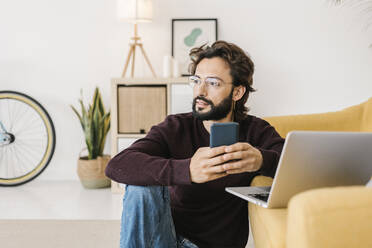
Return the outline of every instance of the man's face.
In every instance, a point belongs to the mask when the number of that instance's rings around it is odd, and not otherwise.
[[[226,117],[231,112],[232,106],[232,102],[233,88],[229,65],[222,59],[218,57],[208,59],[206,58],[201,60],[197,66],[195,73],[196,81],[200,80],[199,83],[196,83],[193,89],[194,98],[192,107],[194,116],[202,120],[220,120]]]

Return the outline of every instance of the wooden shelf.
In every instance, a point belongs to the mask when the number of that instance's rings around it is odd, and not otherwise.
[[[159,105],[159,108],[165,108],[166,116],[172,113],[187,112],[191,111],[192,91],[188,86],[188,77],[181,77],[179,78],[113,78],[111,82],[111,146],[112,156],[114,156],[122,149],[127,147],[128,146],[137,139],[145,137],[146,134],[136,133],[121,133],[118,128],[120,119],[119,117],[120,109],[120,105],[118,99],[118,88],[127,86],[132,87],[139,87],[158,86],[165,87],[166,93],[165,95],[166,101],[165,105]],[[112,193],[123,193],[123,188],[117,183],[112,181],[111,187]],[[132,96],[127,99],[137,99]],[[119,143],[125,147],[119,147]],[[159,123],[149,123],[155,125]],[[174,89],[178,87],[178,90]],[[179,102],[176,108],[177,102]],[[135,111],[131,112],[135,114]]]
[[[119,133],[115,136],[118,138],[138,138],[136,139],[142,138],[146,136],[146,134],[129,134]]]

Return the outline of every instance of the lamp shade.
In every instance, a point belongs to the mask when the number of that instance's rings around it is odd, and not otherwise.
[[[152,19],[152,0],[117,0],[117,15],[119,20],[123,20],[129,22],[137,23],[138,22],[150,22]]]

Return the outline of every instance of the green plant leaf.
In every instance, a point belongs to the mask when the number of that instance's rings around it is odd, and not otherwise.
[[[102,135],[102,139],[100,145],[100,154],[103,154],[104,147],[107,134],[110,128],[110,112],[107,112],[103,117],[101,121],[102,125],[102,130],[103,134]]]
[[[99,112],[98,108],[95,108],[94,116],[93,120],[94,122],[95,130],[94,132],[96,140],[95,145],[96,143],[95,150],[95,154],[98,156],[102,154],[99,154],[99,146],[101,138],[101,130],[100,123]]]
[[[77,116],[79,120],[83,130],[84,130],[85,127],[83,123],[82,117],[75,108],[74,106],[70,105],[72,109],[75,113]]]
[[[94,93],[92,104],[92,112],[93,114],[96,110],[97,112],[98,105],[98,101],[99,97],[100,97],[98,88],[96,86]]]
[[[95,93],[96,99],[95,97],[96,105],[96,109],[97,107],[100,113],[102,117],[103,116],[105,112],[105,110],[102,100],[101,95],[97,86]]]
[[[90,142],[92,145],[91,155],[91,159],[95,159],[96,157],[95,149],[96,143],[95,125],[94,120],[94,114],[93,110],[94,110],[93,104],[90,104],[89,109],[89,124],[91,128],[90,129]]]
[[[85,116],[87,113],[82,99],[79,99],[80,107],[81,105],[82,116]]]

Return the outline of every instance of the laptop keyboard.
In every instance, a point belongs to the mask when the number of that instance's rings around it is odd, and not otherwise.
[[[265,202],[267,202],[269,197],[269,194],[263,193],[259,194],[249,194],[249,196],[256,198]]]
[[[261,194],[269,194],[271,189],[271,187],[269,186],[265,187],[250,187],[249,189],[249,193],[250,195]]]

